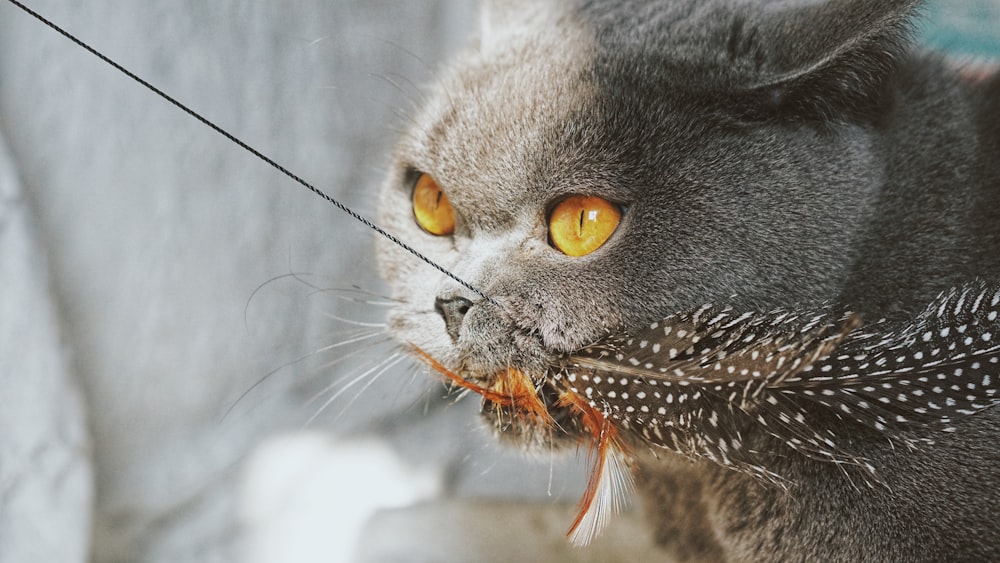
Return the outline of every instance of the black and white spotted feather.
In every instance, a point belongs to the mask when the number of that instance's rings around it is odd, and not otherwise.
[[[764,431],[792,450],[812,458],[861,467],[877,480],[877,469],[857,454],[854,442],[875,437],[915,447],[954,430],[953,421],[997,405],[1000,373],[1000,287],[979,282],[941,295],[910,324],[894,330],[880,322],[862,328],[857,315],[834,316],[828,311],[805,314],[788,311],[745,313],[708,305],[687,313],[674,315],[632,334],[612,336],[562,359],[552,382],[584,397],[628,434],[653,446],[703,458],[779,482],[760,460],[760,452],[748,448],[745,433]]]

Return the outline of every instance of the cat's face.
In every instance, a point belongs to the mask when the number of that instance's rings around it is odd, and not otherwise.
[[[882,179],[874,125],[863,120],[822,118],[832,107],[810,102],[814,92],[780,77],[795,73],[795,57],[745,28],[746,14],[663,8],[643,26],[622,30],[622,14],[642,13],[635,6],[618,12],[559,3],[560,8],[527,9],[509,22],[487,21],[478,44],[457,59],[432,91],[402,141],[381,198],[381,220],[394,232],[496,301],[489,303],[382,240],[378,242],[382,268],[400,304],[390,315],[390,328],[401,341],[414,343],[465,378],[485,380],[511,365],[539,374],[554,355],[580,348],[611,331],[629,328],[708,301],[728,301],[748,307],[766,308],[836,299],[850,267],[854,234],[870,219],[865,213]],[[621,221],[604,244],[584,256],[570,257],[552,245],[548,222],[552,208],[571,195],[599,196],[621,210]],[[420,174],[432,176],[451,202],[456,220],[453,234],[432,235],[415,222],[411,193]],[[446,313],[440,303],[452,303],[466,298],[456,312]]]

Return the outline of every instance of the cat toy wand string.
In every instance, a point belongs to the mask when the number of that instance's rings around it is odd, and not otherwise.
[[[272,159],[187,106],[129,70],[17,0],[7,0],[12,4],[50,28],[176,107],[307,189],[338,208],[356,220],[471,291],[478,295],[491,304],[497,304],[490,296],[457,276],[425,255],[344,204],[292,172]]]
[[[575,545],[586,545],[606,525],[609,514],[617,511],[631,487],[631,479],[625,467],[624,454],[613,430],[602,415],[579,400],[571,401],[593,435],[596,457],[587,491],[578,508],[578,516],[567,534]],[[446,269],[368,219],[287,169],[251,146],[55,24],[17,0],[7,0],[12,4],[96,57],[288,177],[392,242],[490,303],[497,304],[491,297]],[[529,379],[521,373],[507,375],[507,389],[482,389],[449,372],[417,348],[418,353],[458,385],[472,390],[498,403],[526,409],[528,416],[542,424],[550,421],[548,410],[541,404]]]

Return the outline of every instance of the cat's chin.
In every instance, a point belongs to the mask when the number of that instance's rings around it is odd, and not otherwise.
[[[541,426],[533,422],[524,419],[512,418],[509,414],[499,413],[494,407],[485,405],[480,415],[500,443],[523,451],[545,453],[573,448],[579,445],[581,436],[577,434],[569,434],[563,428]]]
[[[443,350],[431,351],[410,343],[408,347],[412,354],[449,382],[454,388],[472,392],[481,396],[481,416],[500,442],[520,448],[550,450],[578,443],[586,434],[579,416],[574,415],[571,405],[565,401],[566,390],[556,386],[551,371],[555,365],[555,354],[545,351],[537,339],[532,339],[536,344],[531,355],[516,346],[509,348],[509,352],[495,344],[488,353],[480,354],[472,353],[460,346],[447,347]],[[506,358],[505,361],[484,361],[484,359]]]
[[[560,403],[559,390],[544,382],[539,385],[537,395],[548,416],[545,420],[541,420],[522,410],[511,406],[501,406],[487,399],[482,399],[480,415],[482,419],[501,443],[513,447],[546,453],[551,451],[577,447],[585,434],[580,424],[580,418],[572,413],[569,407]]]

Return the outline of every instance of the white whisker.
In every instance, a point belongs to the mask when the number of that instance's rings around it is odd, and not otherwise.
[[[363,346],[335,358],[318,366],[314,372],[324,371],[325,372],[345,361],[361,354],[368,352],[375,347],[392,341],[392,337],[386,336],[382,338],[368,343]],[[337,385],[335,383],[330,385]]]
[[[367,385],[362,388],[362,392],[370,386],[375,379],[402,359],[401,354],[397,352],[386,358],[378,360],[375,365],[356,376],[348,382],[338,391],[328,398],[306,422],[306,426],[310,424],[335,401],[341,396],[356,385],[370,376],[375,373]],[[308,405],[325,393],[330,391],[337,385],[334,384],[325,388],[306,403]],[[348,405],[352,404],[357,399],[357,395]]]
[[[301,355],[267,372],[239,395],[220,417],[220,421],[224,421],[241,401],[275,375],[282,371],[320,354],[342,346],[359,343],[381,335],[383,338],[369,342],[363,346],[326,363],[311,371],[314,375],[318,371],[326,370],[345,360],[367,351],[392,339],[381,330],[356,330],[346,331],[341,333],[350,337],[346,339],[320,348]]]
[[[344,295],[335,295],[334,298],[341,301],[376,307],[394,307],[399,305],[399,302],[389,300],[379,301],[370,300],[360,297]]]
[[[368,322],[350,319],[329,313],[324,313],[323,316],[332,320],[361,327],[375,328],[384,329],[382,330],[389,328],[385,322],[379,323]]]
[[[369,380],[341,410],[334,419],[334,422],[340,418],[382,375],[394,367],[404,359],[401,353],[397,352],[389,357],[382,368],[370,376]],[[315,414],[318,415],[332,401],[332,397],[330,401],[324,404],[320,411]]]
[[[309,355],[314,355],[334,349],[344,346],[357,343],[377,336],[385,336],[385,332],[381,330],[372,330],[368,331],[357,331],[347,339],[321,347]],[[387,336],[380,341],[384,341],[390,339]]]

